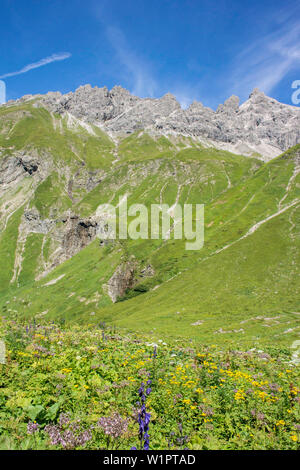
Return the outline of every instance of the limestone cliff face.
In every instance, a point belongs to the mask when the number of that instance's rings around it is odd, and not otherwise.
[[[42,103],[52,111],[62,114],[68,112],[80,119],[97,124],[104,130],[111,133],[131,133],[139,129],[143,129],[160,134],[171,134],[192,136],[220,148],[227,149],[236,153],[249,154],[256,152],[267,158],[272,158],[300,141],[300,109],[296,107],[282,104],[256,89],[251,94],[246,102],[239,106],[239,98],[235,96],[231,97],[215,111],[204,106],[199,102],[192,103],[188,109],[183,110],[173,95],[167,94],[160,99],[140,98],[132,95],[126,90],[118,86],[109,91],[106,87],[98,88],[87,85],[79,88],[73,93],[62,95],[58,93],[50,93],[42,97]]]

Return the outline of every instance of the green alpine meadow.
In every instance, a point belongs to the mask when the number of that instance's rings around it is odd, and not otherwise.
[[[65,96],[54,94],[30,96],[0,105],[0,450],[82,449],[101,450],[297,450],[300,442],[300,333],[299,314],[300,147],[294,125],[300,119],[298,108],[280,104],[256,89],[239,109],[234,96],[215,112],[194,104],[184,112],[171,94],[159,99],[139,99],[117,86],[111,91],[87,86]],[[151,214],[151,206],[204,205],[204,242],[201,249],[186,250],[187,237],[175,238],[172,219],[168,238],[150,238],[135,238],[105,237],[108,221],[98,207],[119,207],[125,196],[128,207],[139,203]],[[242,134],[238,124],[248,117],[250,132]],[[136,216],[130,213],[127,224],[135,223]],[[207,126],[207,132],[195,128],[196,124]],[[196,214],[192,212],[192,227],[196,227]],[[263,124],[256,117],[261,112]]]

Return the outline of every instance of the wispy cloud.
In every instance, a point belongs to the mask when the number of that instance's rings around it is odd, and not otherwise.
[[[14,76],[23,74],[29,72],[29,71],[49,64],[53,62],[60,61],[67,59],[71,57],[71,54],[67,52],[63,53],[53,54],[52,55],[42,59],[37,62],[29,64],[17,71],[4,74],[0,77],[0,79],[2,79]]]
[[[140,97],[146,97],[157,98],[168,92],[173,93],[183,108],[187,108],[194,98],[193,91],[185,84],[179,84],[175,81],[165,87],[164,80],[157,80],[151,63],[132,49],[122,31],[118,28],[110,26],[106,30],[107,36],[115,51],[117,59],[121,66],[118,70],[118,77],[123,79],[128,85],[132,93]]]
[[[158,88],[156,80],[154,79],[150,64],[148,63],[135,52],[131,49],[124,35],[120,29],[112,26],[107,28],[107,36],[115,51],[117,57],[123,69],[121,74],[126,82],[130,85],[132,93],[138,96],[145,97],[153,97],[157,94]]]
[[[197,86],[188,86],[187,84],[183,83],[174,83],[176,84],[170,86],[168,90],[171,93],[175,96],[177,100],[180,104],[183,109],[187,109],[192,102],[196,100],[199,94]]]
[[[300,26],[299,15],[290,15],[289,17],[285,17],[285,21],[278,23],[276,29],[266,35],[261,37],[250,46],[244,49],[241,53],[236,56],[233,66],[233,72],[230,79],[231,81],[230,89],[243,97],[250,92],[253,88],[257,87],[266,93],[270,93],[275,86],[279,84],[284,77],[292,70],[300,66]]]

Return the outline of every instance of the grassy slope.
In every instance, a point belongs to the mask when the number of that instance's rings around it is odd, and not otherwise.
[[[0,248],[9,260],[7,269],[0,271],[2,276],[0,305],[5,309],[14,309],[28,315],[39,314],[48,310],[47,317],[81,321],[107,320],[132,329],[156,330],[173,335],[181,334],[218,342],[236,339],[247,342],[276,340],[289,343],[295,336],[298,304],[297,263],[298,252],[297,225],[300,210],[293,207],[262,225],[256,232],[216,255],[217,250],[238,240],[256,223],[277,212],[294,169],[293,150],[265,165],[257,160],[233,155],[227,152],[201,148],[198,144],[188,139],[175,140],[162,137],[156,140],[143,133],[136,133],[122,140],[116,150],[109,138],[98,129],[93,127],[94,136],[81,127],[69,128],[66,118],[52,117],[45,110],[27,105],[0,112],[0,146],[5,149],[3,155],[19,149],[33,148],[42,153],[46,151],[52,155],[57,169],[36,189],[29,205],[37,207],[43,217],[47,217],[54,206],[59,213],[73,205],[65,190],[66,183],[59,170],[62,164],[75,173],[83,159],[87,168],[105,170],[105,176],[99,185],[89,193],[83,193],[73,209],[83,216],[92,215],[100,203],[106,202],[117,203],[121,195],[128,194],[129,203],[140,202],[147,204],[162,202],[172,205],[177,198],[180,203],[205,203],[205,246],[198,252],[189,252],[184,249],[184,241],[129,241],[100,248],[96,241],[37,283],[33,283],[43,236],[32,237],[27,241],[23,255],[24,261],[19,279],[20,289],[8,285],[12,272],[18,222],[21,212],[11,218],[5,232],[1,235]],[[136,297],[113,305],[102,286],[111,276],[118,264],[131,256],[135,257],[141,267],[151,263],[156,275],[140,280],[141,289],[149,292],[136,296],[137,290],[129,292],[127,297]],[[282,206],[289,204],[299,197],[299,179],[294,178]],[[279,314],[281,318],[267,321],[249,318]],[[51,243],[44,239],[44,257],[48,255]],[[61,277],[55,284],[43,287],[48,281]],[[221,328],[232,333],[214,333]],[[117,152],[118,161],[110,165]],[[191,326],[200,320],[203,325]],[[283,335],[282,331],[293,330]]]
[[[119,325],[133,329],[152,330],[154,326],[165,333],[176,335],[178,331],[184,335],[214,342],[237,338],[240,342],[259,339],[266,341],[273,339],[279,342],[291,341],[299,336],[299,329],[284,336],[280,336],[285,330],[296,327],[298,316],[291,312],[297,312],[299,305],[299,269],[299,253],[296,258],[296,247],[292,246],[286,238],[284,224],[288,224],[288,214],[269,222],[250,237],[239,242],[230,248],[199,263],[199,265],[164,284],[156,290],[99,312],[101,316]],[[256,317],[274,317],[279,315],[279,321],[265,321]],[[204,323],[193,328],[192,324],[200,320]],[[221,328],[228,333],[215,333]]]
[[[48,151],[60,167],[63,164],[68,164],[72,169],[74,165],[83,162],[90,170],[96,167],[108,167],[113,159],[112,151],[114,147],[113,142],[100,130],[93,126],[94,134],[92,135],[83,128],[79,126],[75,128],[68,126],[66,120],[58,116],[53,116],[43,108],[39,107],[33,107],[32,104],[24,104],[20,106],[5,107],[0,110],[0,146],[4,151],[2,156],[8,155],[18,150],[31,149],[36,149],[42,154]]]
[[[13,214],[10,218],[7,224],[6,230],[0,234],[0,257],[1,261],[0,278],[0,291],[3,291],[9,287],[13,274],[15,254],[18,236],[18,226],[20,222],[21,216],[23,212],[23,208],[21,208]]]

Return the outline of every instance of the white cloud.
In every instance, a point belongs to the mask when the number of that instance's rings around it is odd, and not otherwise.
[[[120,29],[113,27],[109,27],[107,30],[107,36],[116,53],[118,59],[124,68],[121,72],[121,76],[123,74],[124,78],[130,85],[132,89],[130,91],[137,96],[146,97],[154,97],[157,92],[157,84],[153,76],[150,65],[145,60],[140,58],[134,51],[130,49],[124,36]]]
[[[117,58],[122,68],[118,70],[118,76],[128,83],[130,88],[131,93],[140,97],[149,97],[154,98],[162,96],[164,93],[169,92],[173,93],[183,108],[187,108],[194,99],[193,90],[185,84],[169,84],[166,88],[163,83],[157,81],[154,77],[153,68],[150,63],[131,49],[124,35],[120,29],[115,27],[109,27],[106,31],[109,40],[115,51]]]
[[[71,57],[70,53],[67,52],[65,53],[52,54],[52,55],[42,59],[37,62],[29,64],[24,67],[18,71],[13,72],[4,74],[5,75],[0,76],[0,79],[2,79],[26,73],[31,70],[47,65],[53,62],[59,61],[67,59]]]
[[[170,92],[175,96],[177,100],[180,104],[183,109],[187,109],[192,102],[195,101],[197,94],[198,96],[198,91],[193,87],[188,87],[185,85],[180,84],[170,88]]]
[[[278,24],[276,30],[261,37],[250,46],[237,55],[234,61],[232,74],[230,78],[231,82],[229,88],[236,93],[243,97],[256,87],[268,94],[290,71],[300,66],[300,24],[299,20],[295,20],[293,15],[284,20],[286,21]]]

